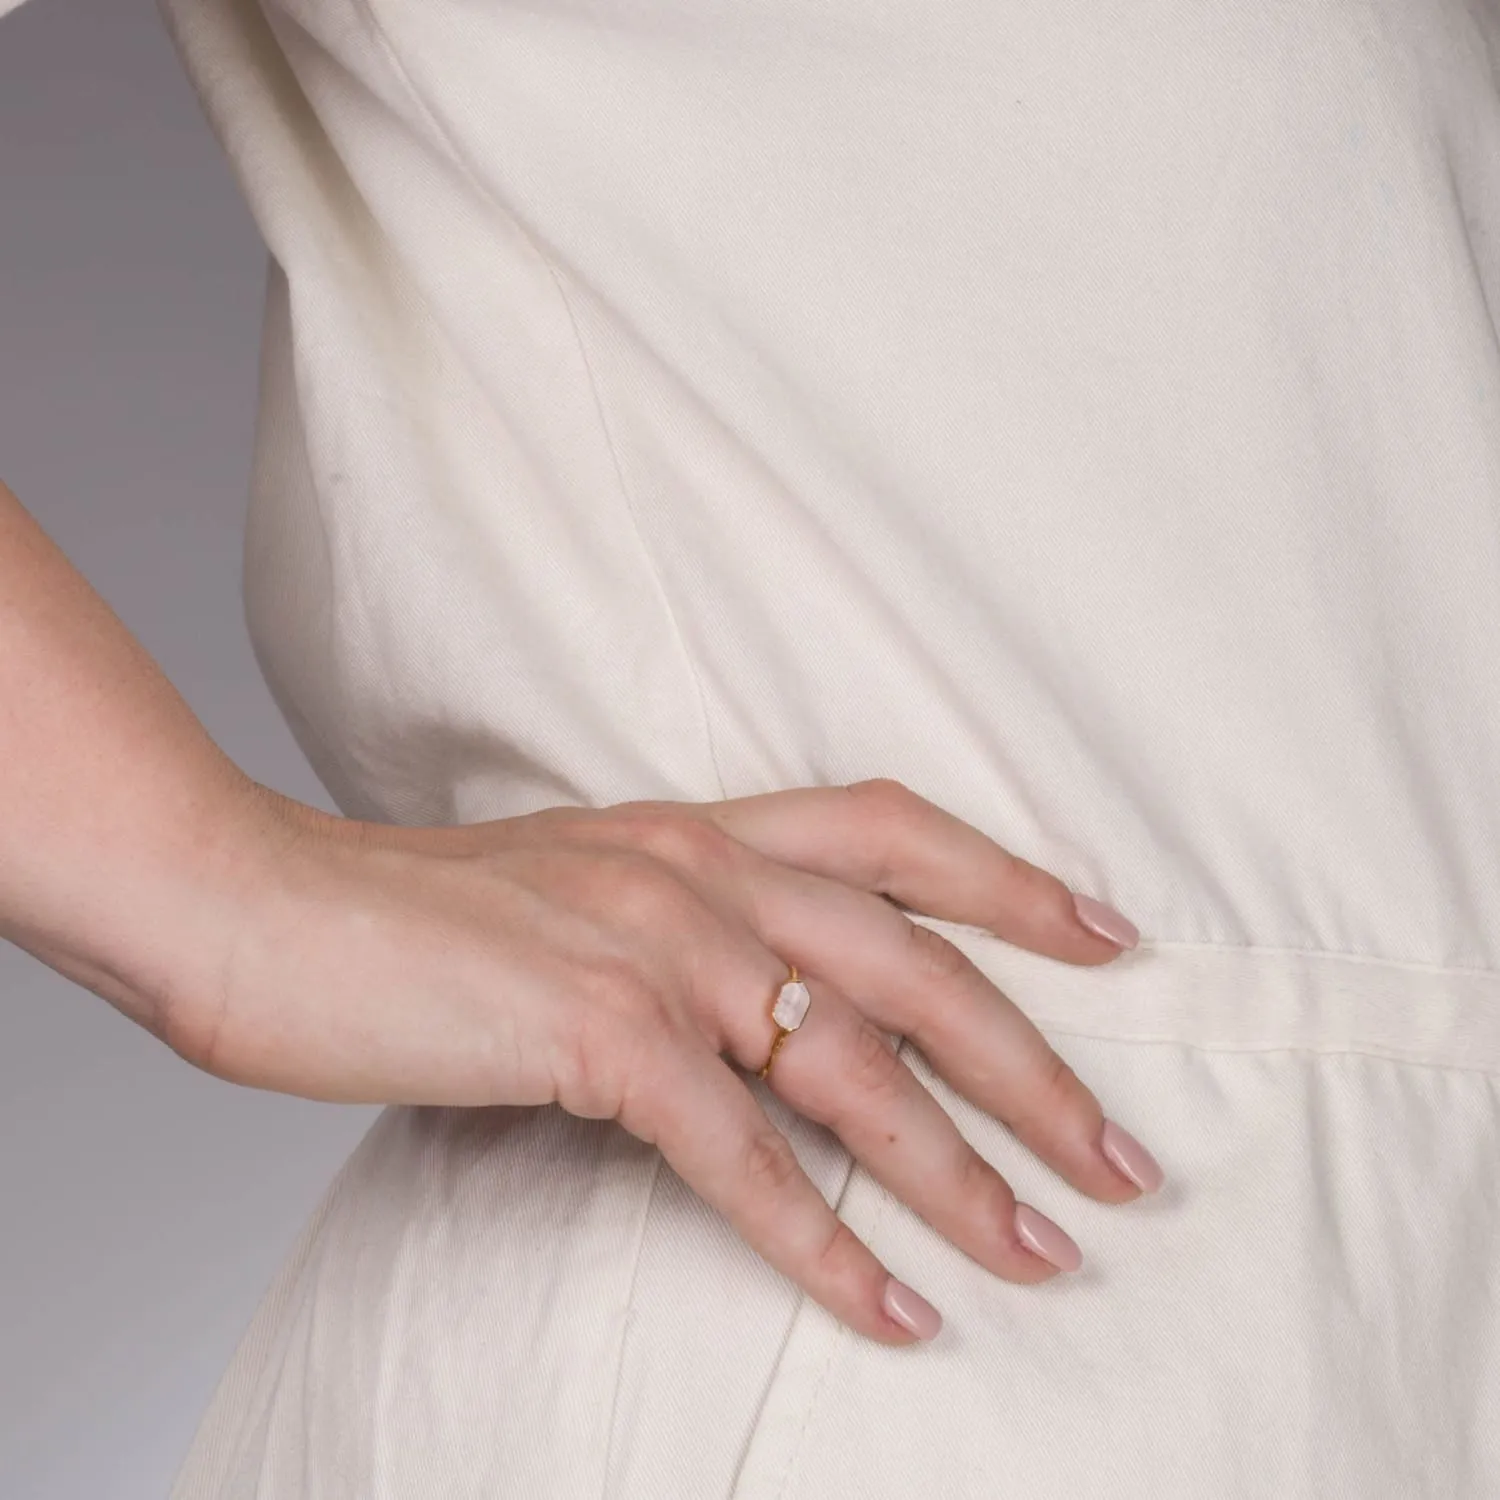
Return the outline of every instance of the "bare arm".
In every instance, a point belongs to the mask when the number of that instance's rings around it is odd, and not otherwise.
[[[175,1014],[199,986],[211,989],[252,855],[264,842],[236,837],[254,823],[267,794],[222,753],[158,666],[4,484],[0,482],[0,934],[104,998],[169,1043]]]

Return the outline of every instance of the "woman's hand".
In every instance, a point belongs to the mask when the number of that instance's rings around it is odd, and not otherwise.
[[[648,1143],[767,1260],[853,1329],[892,1344],[936,1332],[936,1313],[888,1272],[831,1210],[746,1082],[766,1060],[776,1031],[768,1006],[795,962],[814,999],[805,1022],[780,1050],[768,1082],[795,1110],[829,1127],[880,1182],[987,1269],[1012,1282],[1038,1282],[1077,1264],[1077,1247],[1054,1225],[1016,1198],[897,1055],[885,1032],[908,1036],[942,1078],[1001,1121],[1076,1188],[1100,1201],[1123,1202],[1160,1183],[1159,1169],[1131,1138],[1106,1122],[1096,1099],[1018,1009],[953,945],[894,905],[989,929],[1008,942],[1075,964],[1108,963],[1122,948],[1084,925],[1065,885],[896,782],[882,778],[840,787],[795,789],[714,803],[630,802],[602,809],[562,808],[477,824],[417,829],[335,819],[272,795],[259,799],[256,840],[268,859],[212,995],[178,1000],[164,1031],[175,1051],[206,1071],[237,1082],[327,1100],[472,1106],[557,1104],[580,1117],[611,1118]]]
[[[1148,1187],[1160,1174],[1019,1012],[943,937],[908,920],[895,904],[977,927],[1064,962],[1105,963],[1120,949],[1083,926],[1062,883],[891,780],[793,790],[706,804],[635,802],[602,809],[561,808],[477,825],[413,829],[332,818],[253,783],[220,751],[156,665],[4,485],[0,488],[0,934],[99,994],[207,1071],[242,1083],[325,1099],[464,1105],[557,1103],[578,1115],[611,1118],[650,1143],[774,1265],[856,1329],[891,1343],[933,1330],[936,1313],[889,1276],[825,1203],[739,1073],[764,1063],[775,1032],[768,1003],[795,962],[815,997],[807,1020],[779,1055],[768,1082],[792,1107],[830,1127],[875,1176],[980,1263],[1012,1281],[1039,1281],[1078,1257],[1066,1235],[1014,1198],[888,1044],[883,1032],[906,1034],[954,1087],[1003,1121],[1075,1186],[1101,1201],[1125,1201],[1139,1190],[1111,1168],[1106,1151]]]

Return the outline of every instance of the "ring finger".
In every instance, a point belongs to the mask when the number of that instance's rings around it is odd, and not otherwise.
[[[914,1075],[888,1037],[827,981],[802,975],[813,1000],[804,1019],[779,1050],[768,1080],[779,1096],[800,1113],[832,1130],[879,1182],[985,1268],[1012,1282],[1033,1283],[1081,1265],[1081,1251],[1061,1228],[1029,1205],[1019,1204],[1006,1180],[968,1143],[945,1110]]]

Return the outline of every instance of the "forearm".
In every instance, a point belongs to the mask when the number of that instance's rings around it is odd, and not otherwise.
[[[241,895],[252,890],[266,851],[245,833],[268,818],[274,796],[242,774],[216,745],[149,655],[9,491],[0,483],[0,934],[94,991],[169,1042],[187,1007],[210,1001],[216,963],[227,953]]]

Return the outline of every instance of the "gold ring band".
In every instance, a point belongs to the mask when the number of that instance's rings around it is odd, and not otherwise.
[[[789,978],[779,987],[771,1005],[771,1018],[777,1029],[767,1061],[757,1072],[758,1078],[767,1078],[779,1051],[788,1036],[802,1024],[810,1005],[810,995],[805,983],[800,979],[796,964],[789,964]]]

